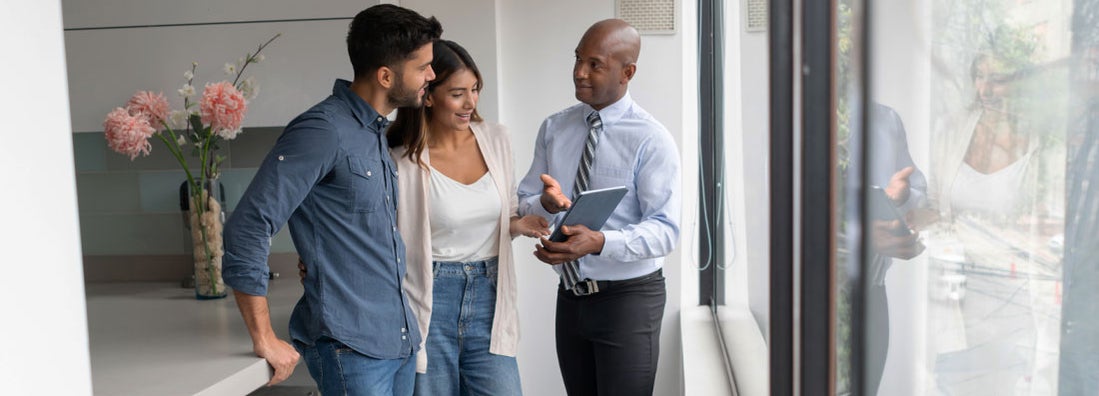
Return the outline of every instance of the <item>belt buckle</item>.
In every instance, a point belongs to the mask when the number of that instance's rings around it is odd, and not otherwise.
[[[579,296],[585,296],[597,293],[600,291],[596,280],[589,279],[576,283],[572,288],[574,295]]]

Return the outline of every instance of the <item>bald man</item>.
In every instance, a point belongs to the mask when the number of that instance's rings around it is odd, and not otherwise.
[[[591,230],[581,225],[562,227],[568,239],[562,243],[542,239],[534,254],[539,260],[553,266],[560,275],[556,317],[556,347],[561,370],[568,395],[644,395],[652,393],[659,352],[659,338],[666,297],[665,281],[662,275],[663,258],[675,248],[679,235],[680,193],[680,166],[675,142],[665,127],[631,99],[627,88],[636,71],[640,47],[640,34],[624,21],[614,19],[597,22],[586,31],[575,50],[573,76],[576,98],[581,102],[548,117],[540,127],[532,166],[518,188],[521,214],[539,214],[550,220],[569,207],[579,191],[625,186],[629,191],[601,230]]]

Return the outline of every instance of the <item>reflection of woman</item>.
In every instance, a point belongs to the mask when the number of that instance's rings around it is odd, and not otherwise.
[[[1058,260],[1038,260],[1032,250],[1037,236],[1034,220],[1042,214],[1037,205],[1040,146],[1035,131],[1023,131],[1011,99],[1012,79],[1003,73],[1002,61],[990,56],[979,56],[970,67],[977,98],[968,111],[953,120],[934,143],[930,199],[937,207],[944,221],[937,246],[951,245],[959,260],[953,260],[952,268],[939,269],[947,273],[958,271],[965,277],[948,274],[964,287],[964,293],[954,293],[948,298],[957,301],[962,323],[956,329],[957,343],[936,357],[935,369],[940,389],[951,395],[996,395],[1029,394],[1030,390],[1046,389],[1057,380],[1055,374],[1050,376],[1039,349],[1057,348],[1040,329],[1051,320],[1046,304],[1036,303],[1036,291],[1049,289],[1051,269]]]
[[[426,342],[417,359],[416,394],[429,395],[478,394],[495,395],[521,395],[516,355],[518,340],[517,292],[510,239],[517,235],[537,236],[548,235],[545,220],[536,216],[518,217],[510,139],[502,126],[482,121],[475,108],[483,82],[480,73],[468,53],[453,41],[435,41],[433,67],[437,78],[426,88],[423,108],[401,108],[388,133],[399,176],[398,228],[407,246],[408,273],[404,284]]]
[[[969,111],[955,120],[954,126],[938,139],[935,152],[936,164],[940,170],[936,183],[940,211],[948,218],[955,212],[971,211],[996,217],[1018,214],[1025,201],[1022,187],[1037,145],[1036,134],[1026,135],[1019,130],[1008,96],[1009,80],[999,71],[1003,68],[993,57],[980,56],[972,63],[971,72],[977,96]]]

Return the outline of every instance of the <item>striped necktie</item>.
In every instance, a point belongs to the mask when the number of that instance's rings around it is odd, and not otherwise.
[[[599,138],[599,133],[602,129],[602,122],[600,117],[598,111],[594,111],[586,117],[589,127],[589,132],[577,171],[573,191],[573,201],[579,196],[580,192],[585,191],[589,188],[590,172],[595,149],[598,144]],[[590,294],[594,290],[589,290],[583,293],[574,289],[575,285],[581,282],[579,274],[579,262],[578,260],[566,262],[561,273],[563,284],[566,290],[571,290],[576,294]]]

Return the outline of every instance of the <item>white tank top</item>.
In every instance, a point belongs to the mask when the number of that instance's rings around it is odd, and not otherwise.
[[[468,186],[450,178],[430,166],[430,180],[429,203],[432,255],[433,261],[462,262],[478,261],[498,256],[499,247],[500,215],[502,203],[495,182],[487,171],[479,180]]]
[[[956,213],[973,212],[989,215],[1015,215],[1014,211],[1021,193],[1021,183],[1028,167],[1032,152],[1028,153],[1006,167],[990,174],[982,174],[963,161],[953,185],[951,195],[953,209]]]

